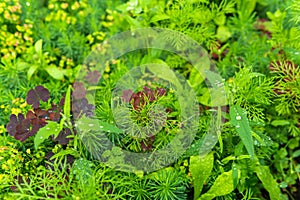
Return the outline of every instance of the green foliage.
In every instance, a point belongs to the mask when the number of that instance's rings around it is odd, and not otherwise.
[[[218,196],[223,196],[229,194],[234,190],[233,183],[232,171],[227,171],[229,172],[224,172],[220,175],[219,175],[210,189],[197,200],[210,200]]]
[[[200,196],[203,186],[210,175],[213,168],[214,160],[213,153],[210,153],[204,157],[196,156],[191,156],[190,158],[190,162],[189,169],[192,176],[194,188],[194,199],[196,199]]]
[[[159,200],[172,200],[187,199],[187,193],[186,195],[187,187],[187,179],[183,173],[181,172],[171,168],[166,168],[152,174],[151,175],[149,186],[150,193],[152,197],[152,199]]]
[[[298,199],[300,170],[299,158],[300,126],[300,67],[300,36],[299,0],[264,0],[260,1],[242,0],[121,0],[115,1],[93,0],[43,0],[5,0],[0,2],[0,96],[0,199],[139,199],[250,199]],[[104,65],[105,70],[98,84],[86,89],[95,92],[96,118],[84,117],[77,121],[75,130],[72,113],[72,86],[86,56],[106,39],[122,31],[144,27],[154,27],[167,28],[189,36],[208,50],[208,55],[216,66],[215,73],[203,75],[210,65],[200,74],[188,61],[173,53],[150,49],[133,51]],[[22,142],[16,140],[6,132],[10,114],[26,113],[30,108],[25,101],[26,92],[38,85],[48,87],[52,100],[57,106],[64,95],[65,100],[60,122],[50,122],[38,132],[35,137]],[[112,168],[122,165],[128,170],[124,150],[140,154],[162,150],[173,140],[172,155],[180,153],[180,157],[166,168],[146,174],[131,168],[132,173],[118,171]],[[130,113],[114,112],[112,108],[117,98],[113,96],[115,88],[129,84],[136,86],[135,93],[143,90],[143,85],[152,88],[166,86],[167,94],[154,102],[147,101],[141,110],[135,110],[133,105],[127,106]],[[182,141],[174,139],[185,124],[180,122],[184,117],[179,113],[191,103],[190,99],[197,100],[200,116],[195,138],[182,156],[177,145]],[[153,138],[140,138],[135,130],[124,129],[116,120],[125,119],[142,127],[150,125],[149,113],[159,114],[167,108],[169,112],[155,119],[167,119],[158,133],[153,134]],[[152,68],[141,67],[134,75],[144,77],[152,75],[166,82],[146,81],[134,82],[125,74],[148,63],[159,64]],[[66,145],[57,144],[46,138],[68,128],[72,132]],[[186,50],[186,41],[175,34],[160,36],[179,50]],[[178,74],[189,84],[188,91],[184,91],[183,83],[176,80]],[[99,157],[107,159],[108,167],[98,163]],[[114,145],[110,151],[95,151],[107,148],[107,141]],[[43,102],[42,107],[49,108],[51,102]],[[148,165],[160,165],[164,158]],[[127,46],[131,41],[123,41],[122,45]]]
[[[34,144],[35,149],[38,149],[39,145],[46,139],[53,134],[56,138],[61,130],[58,123],[56,122],[49,121],[47,125],[39,130],[37,134],[35,135]]]
[[[253,141],[251,133],[251,128],[250,130],[249,122],[247,118],[246,111],[241,108],[242,107],[236,106],[231,106],[230,109],[230,123],[234,126],[246,148],[251,157],[254,158],[254,148]]]

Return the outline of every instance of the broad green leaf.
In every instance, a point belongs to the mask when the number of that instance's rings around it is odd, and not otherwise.
[[[249,124],[249,122],[247,118],[246,111],[240,107],[236,105],[232,105],[230,109],[230,122],[235,128],[248,152],[252,159],[253,157],[254,159],[254,148],[253,139],[251,134],[251,130]]]
[[[34,46],[35,47],[35,51],[40,54],[41,52],[42,54],[42,43],[43,43],[42,39],[41,39],[37,41]]]
[[[272,200],[280,200],[281,198],[281,194],[278,183],[276,181],[273,177],[272,172],[271,174],[270,170],[268,166],[257,166],[255,169],[255,171],[258,177],[261,181],[265,189],[269,192],[270,198]]]
[[[49,65],[45,67],[45,69],[49,75],[55,79],[60,80],[62,80],[64,77],[64,73],[54,65]]]
[[[40,129],[39,130],[36,135],[34,139],[34,143],[35,149],[38,149],[39,145],[46,139],[50,136],[55,134],[56,138],[61,130],[59,124],[57,122],[49,121],[48,124]]]
[[[210,175],[213,168],[214,159],[213,152],[211,152],[204,157],[198,156],[191,156],[190,159],[190,163],[189,170],[192,176],[193,183],[194,187],[194,199],[196,199],[200,196],[203,186],[203,185],[207,179]]]
[[[217,35],[216,35],[218,39],[222,42],[225,42],[231,37],[232,33],[231,34],[230,29],[226,26],[225,26],[221,25],[223,26],[219,26],[217,30]]]
[[[290,122],[286,120],[273,120],[271,123],[271,125],[276,126],[283,126],[290,125]]]
[[[297,151],[293,152],[292,157],[295,158],[300,156],[300,150],[295,150]]]
[[[230,171],[222,173],[222,174],[218,176],[214,183],[207,193],[203,194],[198,200],[210,200],[214,198],[219,196],[223,196],[229,194],[234,190],[234,186],[233,179],[232,170],[230,170]]]
[[[143,28],[142,24],[136,19],[133,18],[128,15],[125,15],[124,17],[126,20],[130,25],[132,29],[139,28]]]
[[[77,180],[79,180],[79,181],[82,185],[87,186],[91,183],[91,180],[93,175],[93,171],[92,167],[95,165],[92,162],[82,158],[75,160],[72,166],[72,171],[74,175],[76,175]]]
[[[204,79],[196,68],[192,68],[192,71],[191,69],[188,81],[191,87],[197,92],[197,90],[199,90],[201,84],[204,80]]]
[[[165,14],[158,14],[160,15],[156,15],[152,17],[150,21],[151,23],[163,20],[170,19],[170,16],[169,16]]]
[[[243,15],[243,17],[247,18],[250,17],[250,16],[254,10],[256,5],[256,0],[236,0],[238,9]]]
[[[18,70],[27,70],[25,69],[29,67],[29,64],[26,62],[18,62],[17,65]]]
[[[27,79],[30,80],[32,76],[38,68],[38,65],[32,65],[27,72]]]
[[[198,97],[198,102],[202,104],[211,107],[222,106],[227,105],[226,95],[224,93],[224,89],[222,88],[205,88],[202,96]]]
[[[159,78],[161,78],[170,82],[171,83],[172,83],[178,88],[176,89],[182,90],[182,86],[178,80],[177,76],[176,75],[167,65],[163,64],[149,64],[146,68],[156,76]]]
[[[115,133],[123,133],[123,131],[114,125],[106,122],[101,121],[97,119],[92,118],[88,118],[84,116],[83,115],[76,123],[76,125],[79,130],[86,131],[103,131],[107,131]]]

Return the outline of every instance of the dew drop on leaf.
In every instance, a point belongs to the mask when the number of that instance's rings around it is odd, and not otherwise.
[[[236,120],[241,120],[243,118],[240,116],[236,116]]]

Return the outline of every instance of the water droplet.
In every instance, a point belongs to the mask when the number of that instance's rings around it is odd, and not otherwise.
[[[236,125],[236,128],[240,128],[240,125]]]
[[[240,116],[236,116],[236,120],[241,120],[243,118]]]
[[[50,128],[48,127],[46,127],[46,130],[50,130]]]
[[[40,139],[43,139],[43,136],[40,136]]]
[[[99,126],[101,129],[105,127],[102,126]]]
[[[88,124],[89,127],[93,127],[95,125],[93,124]]]

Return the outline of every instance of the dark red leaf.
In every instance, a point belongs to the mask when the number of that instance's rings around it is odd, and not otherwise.
[[[86,79],[90,84],[97,83],[98,83],[98,81],[100,77],[100,73],[96,70],[89,72],[87,76],[86,75]]]
[[[75,82],[73,85],[73,97],[76,99],[80,99],[84,98],[86,94],[86,90],[83,83],[79,82]]]
[[[40,100],[44,101],[45,103],[50,97],[50,95],[48,90],[42,86],[36,86],[35,89],[32,89],[28,91],[26,100],[28,104],[32,105],[33,108],[38,108],[40,104]]]
[[[122,94],[121,98],[124,102],[129,103],[131,99],[133,94],[134,94],[132,90],[128,89],[129,90],[124,90]]]

